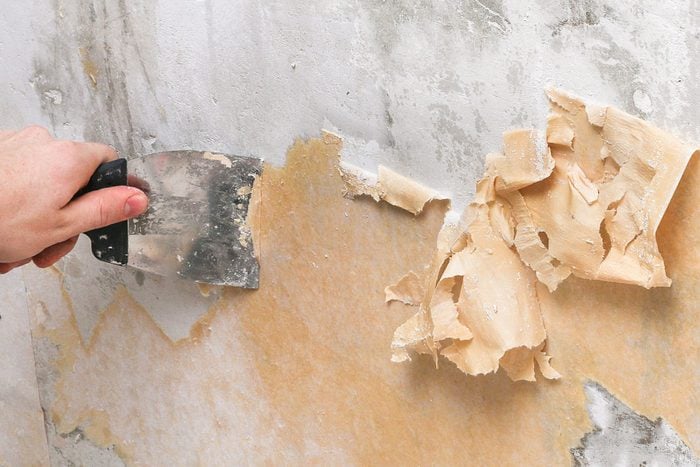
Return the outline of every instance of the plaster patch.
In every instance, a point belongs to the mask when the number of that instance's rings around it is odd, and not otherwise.
[[[699,466],[700,462],[672,427],[660,417],[653,421],[643,415],[637,413],[614,396],[597,382],[588,381],[584,387],[588,400],[588,411],[595,430],[586,434],[581,440],[581,446],[571,449],[573,464],[579,466],[627,465],[671,466]]]
[[[640,89],[636,89],[633,94],[633,101],[636,108],[641,112],[645,114],[650,114],[654,108],[651,99],[648,94]]]
[[[17,270],[1,276],[0,283],[0,465],[46,465],[48,461],[47,441],[43,428],[44,417],[40,407],[37,379],[35,375],[35,359],[32,348],[29,320],[25,289],[21,276],[21,271]]]

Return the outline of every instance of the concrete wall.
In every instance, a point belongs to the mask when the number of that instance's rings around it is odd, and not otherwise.
[[[700,140],[700,9],[699,1],[491,0],[442,1],[406,0],[303,1],[207,0],[35,0],[31,2],[0,1],[0,128],[18,128],[31,123],[46,125],[57,137],[98,141],[114,145],[125,158],[162,150],[193,148],[262,157],[275,165],[284,165],[286,152],[296,138],[317,137],[324,128],[343,138],[342,159],[373,171],[380,162],[450,196],[457,212],[469,201],[487,153],[499,150],[502,131],[515,127],[544,127],[547,110],[544,87],[558,86],[590,99],[615,105],[692,141]],[[91,259],[84,239],[75,254],[61,266],[62,286],[73,302],[70,306],[85,343],[119,287],[125,286],[170,339],[187,338],[191,327],[220,297],[203,297],[193,285],[174,286],[152,277],[142,288],[131,271],[116,271]],[[118,461],[114,452],[101,451],[79,431],[68,437],[47,420],[53,462],[89,456],[103,464]],[[50,409],[54,380],[39,376],[43,405]],[[26,272],[27,288],[38,290],[54,279]],[[256,459],[254,446],[242,446],[238,459]],[[34,343],[38,362],[50,361],[48,349]],[[49,310],[63,306],[57,298],[42,301]],[[691,446],[700,447],[698,427],[691,437]],[[16,286],[0,277],[2,291]],[[329,461],[336,455],[326,451],[318,458]],[[65,273],[72,263],[79,274]]]
[[[692,139],[699,136],[698,80],[698,3],[691,1],[464,1],[458,2],[394,1],[319,2],[181,1],[56,1],[4,2],[0,81],[3,87],[3,127],[16,127],[32,122],[48,125],[58,137],[99,140],[113,145],[127,156],[174,148],[200,148],[255,155],[280,164],[293,138],[317,135],[321,128],[336,130],[347,141],[344,158],[373,170],[379,161],[461,200],[468,199],[485,154],[499,149],[502,130],[519,126],[542,126],[547,109],[543,88],[556,85],[586,97],[613,104]]]

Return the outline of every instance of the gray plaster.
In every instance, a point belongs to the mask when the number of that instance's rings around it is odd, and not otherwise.
[[[513,126],[543,126],[547,108],[542,88],[553,84],[587,97],[615,104],[693,139],[698,139],[697,72],[698,10],[696,2],[674,0],[667,2],[540,1],[533,2],[476,0],[453,2],[363,0],[315,4],[299,1],[258,2],[213,0],[185,2],[79,0],[38,0],[26,10],[10,6],[13,35],[2,40],[5,50],[0,79],[11,91],[2,97],[3,108],[15,110],[0,121],[6,127],[33,122],[47,124],[61,137],[95,139],[113,144],[128,157],[162,149],[204,149],[259,156],[280,165],[294,137],[317,135],[324,126],[341,134],[347,141],[344,159],[371,171],[381,162],[454,197],[457,210],[468,202],[485,153],[499,150],[502,131]],[[94,84],[86,71],[86,62],[94,69]]]
[[[595,429],[581,438],[581,446],[571,450],[574,466],[699,466],[700,462],[671,426],[661,418],[653,420],[635,412],[598,383],[590,381],[585,384],[585,390],[588,400],[588,411]]]

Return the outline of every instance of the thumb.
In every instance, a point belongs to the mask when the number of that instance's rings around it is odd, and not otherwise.
[[[139,189],[127,186],[117,186],[93,191],[76,198],[63,208],[65,223],[67,231],[62,233],[68,238],[87,231],[117,223],[139,215],[146,211],[148,204],[147,196]]]

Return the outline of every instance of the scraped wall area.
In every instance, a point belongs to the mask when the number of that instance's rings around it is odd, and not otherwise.
[[[451,361],[412,354],[412,363],[392,363],[392,334],[417,311],[396,301],[385,303],[388,289],[399,300],[420,306],[423,280],[431,275],[445,220],[455,223],[475,195],[477,180],[499,161],[487,156],[504,150],[503,132],[518,128],[546,129],[549,104],[544,88],[563,87],[589,103],[611,104],[695,147],[700,140],[700,4],[696,1],[465,0],[460,2],[358,0],[315,3],[298,1],[39,0],[26,4],[2,1],[0,14],[0,128],[15,128],[37,122],[59,137],[112,143],[125,158],[178,148],[263,157],[266,162],[254,196],[261,212],[253,227],[262,273],[259,291],[199,286],[185,281],[172,281],[95,261],[84,238],[73,253],[49,270],[26,267],[11,277],[0,277],[0,348],[16,354],[0,366],[0,406],[11,404],[22,423],[0,416],[2,440],[22,439],[22,443],[0,443],[0,465],[37,462],[92,465],[153,464],[166,460],[188,464],[297,463],[303,462],[522,465],[608,464],[626,460],[696,465],[700,450],[700,161],[696,155],[684,171],[657,231],[657,244],[671,287],[647,288],[588,280],[583,269],[548,293],[545,281],[537,286],[539,322],[546,324],[546,346],[527,369],[517,357],[500,363],[506,371],[467,377]],[[355,174],[379,173],[379,182],[364,197],[349,193],[349,165]],[[456,319],[445,323],[443,337],[467,339],[465,328]],[[538,357],[539,370],[559,379],[524,382]],[[418,201],[386,188],[398,181],[420,194]],[[469,358],[452,359],[468,374]],[[587,203],[585,178],[575,178]],[[536,190],[523,191],[525,200],[538,196]],[[500,367],[497,359],[484,367],[492,371]],[[530,343],[544,346],[544,333]]]

